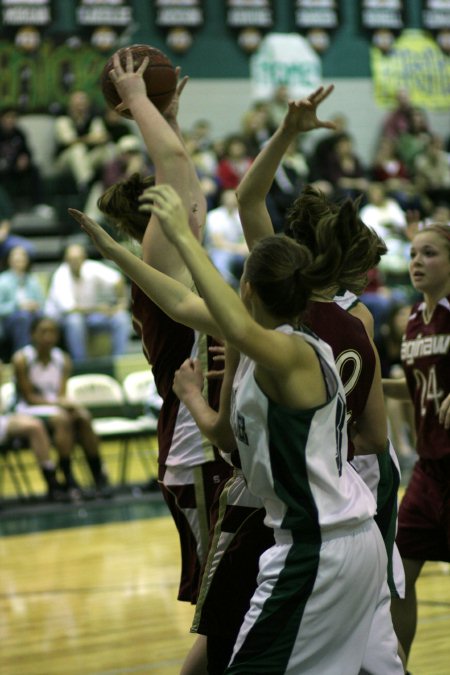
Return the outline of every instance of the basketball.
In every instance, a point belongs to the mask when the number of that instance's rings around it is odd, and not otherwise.
[[[171,102],[177,86],[177,79],[175,68],[168,57],[159,49],[143,44],[136,44],[125,48],[121,48],[116,52],[119,56],[122,67],[126,69],[126,55],[128,50],[132,50],[133,58],[133,69],[136,70],[140,65],[145,57],[149,57],[149,62],[143,74],[148,97],[160,112],[164,112]],[[112,55],[104,66],[100,76],[100,84],[105,101],[109,107],[114,108],[122,102],[114,84],[108,75],[114,66],[113,61],[114,55]],[[124,117],[132,119],[131,112],[127,109],[119,113]]]

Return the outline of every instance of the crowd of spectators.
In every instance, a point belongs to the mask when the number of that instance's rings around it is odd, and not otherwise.
[[[425,111],[411,104],[406,91],[400,91],[396,108],[385,116],[372,157],[362,159],[344,114],[334,115],[335,130],[322,133],[307,153],[297,141],[287,151],[276,173],[267,202],[276,231],[282,232],[286,212],[305,184],[312,183],[335,202],[348,197],[359,199],[361,218],[385,239],[389,251],[370,280],[364,299],[374,314],[377,340],[394,304],[410,302],[412,293],[407,276],[408,244],[412,230],[431,218],[447,222],[450,205],[450,139],[441,138],[431,127]],[[287,87],[280,86],[270,101],[255,101],[238,122],[234,131],[224,138],[215,138],[210,121],[201,118],[184,131],[184,140],[200,178],[210,213],[205,245],[228,281],[235,286],[246,254],[232,193],[257,154],[273,133],[288,104]],[[72,181],[82,203],[76,205],[106,226],[96,204],[98,197],[112,184],[135,173],[145,176],[152,174],[152,166],[132,125],[114,111],[96,111],[85,92],[75,91],[69,97],[67,110],[54,120],[54,171]],[[15,212],[24,206],[39,209],[44,202],[52,206],[52,195],[45,185],[16,111],[8,107],[0,112],[0,253],[4,270],[0,275],[0,317],[2,334],[14,349],[24,341],[18,336],[26,322],[24,314],[48,310],[48,301],[29,308],[24,289],[28,289],[34,255],[32,238],[18,237],[11,226]],[[52,295],[59,275],[69,264],[66,258],[60,260],[61,267],[43,291]],[[75,361],[86,356],[85,340],[79,339],[75,350],[68,347]],[[12,261],[23,258],[29,260],[22,271],[12,266]],[[8,295],[16,287],[21,289],[12,305]],[[63,333],[70,317],[58,315]],[[22,251],[9,258],[10,251],[19,246]],[[12,316],[23,317],[19,323]]]

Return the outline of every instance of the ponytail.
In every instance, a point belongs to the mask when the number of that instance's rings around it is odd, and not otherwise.
[[[316,289],[334,286],[344,288],[358,294],[362,292],[367,284],[367,272],[376,266],[387,249],[383,240],[370,228],[365,225],[359,216],[359,200],[346,200],[340,204],[329,202],[325,196],[310,186],[306,186],[301,195],[294,203],[287,213],[286,232],[309,249],[316,263],[314,274]]]
[[[114,184],[104,192],[98,200],[97,205],[99,209],[107,218],[117,231],[141,242],[149,220],[148,214],[144,214],[139,211],[139,197],[146,188],[154,185],[154,177],[150,177],[142,178],[138,173],[134,173],[127,179]]]

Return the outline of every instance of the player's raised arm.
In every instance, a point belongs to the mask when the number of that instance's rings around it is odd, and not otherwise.
[[[274,134],[258,155],[243,178],[237,190],[238,206],[245,237],[250,251],[257,240],[273,233],[273,227],[265,201],[278,167],[288,147],[298,134],[319,128],[334,129],[334,123],[317,119],[317,107],[333,92],[334,86],[330,84],[328,88],[320,87],[306,98],[296,101],[290,101],[286,116]]]
[[[135,71],[131,48],[127,53],[125,68],[116,52],[113,60],[114,66],[110,74],[123,103],[130,111],[140,130],[155,169],[155,183],[167,182],[176,190],[189,214],[190,225],[196,236],[200,236],[201,225],[197,219],[197,212],[204,219],[205,209],[198,206],[198,193],[193,197],[193,186],[192,163],[178,134],[174,131],[173,124],[168,122],[147,96],[145,83],[142,77],[146,67],[145,59]],[[167,240],[161,231],[156,216],[151,216],[142,244],[144,261],[165,273],[179,280],[187,286],[191,286],[191,279],[175,248]],[[178,97],[185,83],[183,80],[174,97]],[[177,108],[177,99],[171,103]]]

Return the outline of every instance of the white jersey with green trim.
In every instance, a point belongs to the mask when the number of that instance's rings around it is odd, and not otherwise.
[[[287,324],[276,329],[288,334],[296,334],[311,345],[319,357],[329,399],[324,405],[310,409],[292,409],[271,401],[258,386],[254,375],[255,363],[243,355],[235,379],[232,412],[232,422],[239,449],[243,472],[251,492],[262,499],[267,513],[265,524],[275,529],[287,529],[300,534],[303,539],[338,527],[350,528],[363,522],[375,514],[376,504],[371,492],[347,461],[347,441],[345,392],[337,372],[331,348],[314,334],[304,331],[296,331]]]

